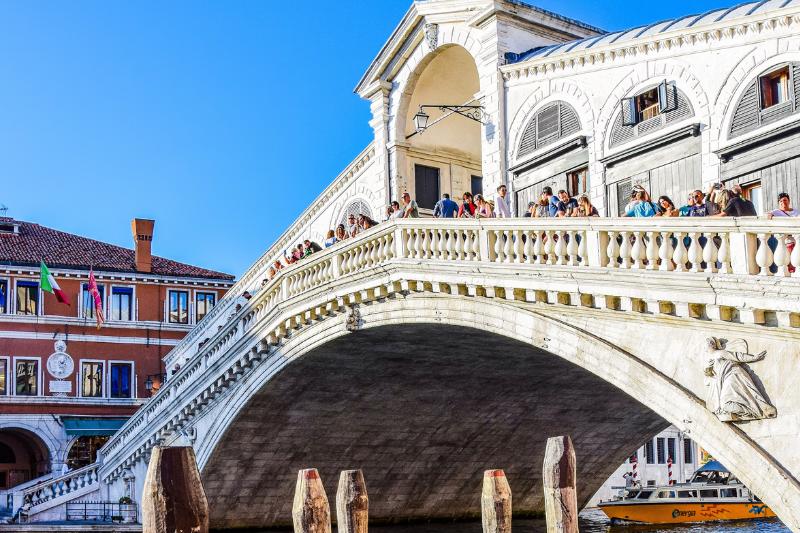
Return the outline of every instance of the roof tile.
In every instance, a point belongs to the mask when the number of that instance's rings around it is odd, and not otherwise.
[[[92,267],[98,270],[136,273],[134,250],[53,229],[34,223],[5,219],[1,222],[19,224],[19,233],[0,233],[0,265],[24,265],[37,266],[42,259],[50,268],[63,268],[86,269]],[[234,279],[232,275],[198,267],[152,255],[152,274],[166,276],[215,279],[230,281]]]

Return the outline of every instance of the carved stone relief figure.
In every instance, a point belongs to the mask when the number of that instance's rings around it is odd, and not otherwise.
[[[766,351],[754,355],[749,353],[746,341],[739,339],[728,342],[723,339],[711,337],[707,339],[706,352],[708,360],[704,370],[707,377],[706,382],[708,389],[706,401],[707,408],[716,414],[720,420],[728,422],[773,418],[777,416],[776,408],[771,405],[755,382],[745,364],[764,360]]]
[[[429,23],[424,25],[424,31],[427,43],[430,50],[435,50],[438,46],[438,25],[434,23]]]

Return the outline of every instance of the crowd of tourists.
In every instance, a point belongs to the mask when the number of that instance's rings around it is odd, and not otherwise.
[[[651,217],[737,217],[758,216],[754,204],[744,196],[741,186],[735,185],[729,189],[717,182],[704,193],[700,190],[694,190],[688,196],[684,204],[678,206],[666,195],[660,196],[654,201],[648,191],[640,185],[634,186],[622,216],[642,218]],[[436,218],[463,218],[470,219],[493,218],[512,218],[507,187],[503,184],[497,188],[497,195],[493,201],[485,198],[482,194],[463,193],[460,204],[446,194],[435,204],[432,215]],[[350,213],[345,222],[327,232],[323,247],[308,238],[291,249],[284,250],[283,260],[277,258],[268,270],[264,285],[284,267],[293,264],[314,253],[337,243],[354,237],[379,223],[365,214]],[[547,186],[542,189],[537,201],[529,202],[524,217],[540,218],[583,217],[600,217],[599,213],[585,193],[572,198],[566,190],[560,190],[555,195],[551,187]],[[420,218],[418,203],[406,191],[401,198],[401,202],[392,201],[386,210],[385,221],[403,218]],[[800,217],[800,211],[792,207],[789,195],[783,191],[777,198],[777,208],[768,212],[766,217]]]

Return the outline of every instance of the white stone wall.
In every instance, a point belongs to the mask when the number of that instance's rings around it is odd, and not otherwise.
[[[701,123],[703,184],[718,181],[720,160],[714,151],[731,144],[727,136],[733,107],[748,83],[771,66],[800,59],[800,11],[796,7],[755,16],[723,21],[714,25],[703,26],[701,31],[691,28],[574,52],[569,52],[501,67],[506,87],[507,141],[505,154],[510,167],[520,161],[517,152],[522,131],[536,112],[550,102],[561,100],[573,106],[578,113],[588,142],[590,181],[593,203],[599,208],[605,204],[604,169],[601,159],[695,122]],[[609,148],[609,133],[614,119],[619,112],[621,99],[666,79],[672,82],[687,96],[695,111],[694,116],[620,146]],[[795,115],[738,138],[737,142],[796,119]]]

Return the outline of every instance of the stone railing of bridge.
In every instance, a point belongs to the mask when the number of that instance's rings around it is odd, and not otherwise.
[[[70,471],[62,475],[53,477],[46,477],[37,483],[25,485],[17,490],[8,491],[13,493],[13,504],[9,506],[15,512],[21,509],[22,513],[21,520],[25,520],[36,515],[85,495],[99,490],[98,463],[93,463],[84,467]]]
[[[790,264],[800,264],[800,247],[791,248],[789,242],[800,240],[800,219],[700,219],[692,218],[628,219],[505,219],[459,220],[406,219],[385,223],[283,269],[215,332],[207,325],[194,339],[209,338],[201,344],[180,344],[177,356],[185,362],[176,375],[112,437],[102,450],[101,478],[108,483],[122,476],[125,469],[146,458],[151,448],[186,429],[203,408],[225,394],[241,377],[271,354],[292,331],[328,316],[350,311],[352,306],[410,291],[418,291],[600,309],[625,313],[643,313],[800,331],[800,269],[790,273]]]
[[[374,146],[371,142],[296,219],[261,256],[234,285],[210,312],[206,314],[200,324],[185,336],[176,348],[167,355],[168,362],[172,360],[172,354],[179,353],[188,346],[192,346],[202,339],[201,333],[207,331],[205,327],[218,327],[235,308],[239,298],[245,291],[252,292],[258,288],[261,280],[267,275],[267,270],[275,260],[283,258],[283,251],[294,246],[306,233],[313,219],[328,206],[333,199],[351,184],[370,163],[376,154]]]

